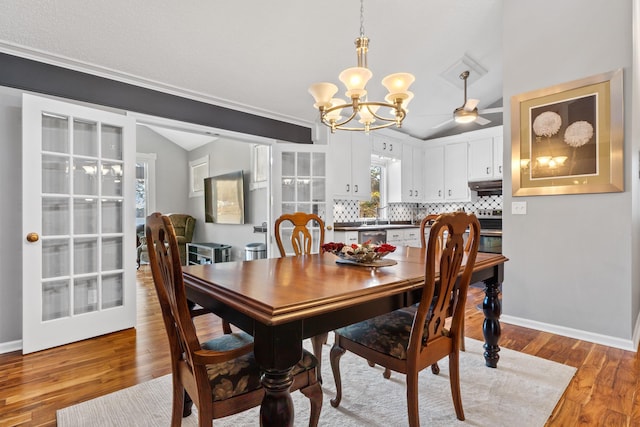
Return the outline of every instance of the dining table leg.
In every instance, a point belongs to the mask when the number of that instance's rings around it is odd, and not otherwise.
[[[485,363],[487,367],[496,368],[499,358],[498,352],[500,351],[499,342],[501,334],[501,329],[499,320],[501,313],[501,302],[499,297],[502,280],[502,264],[494,269],[496,269],[494,276],[489,279],[484,281],[485,285],[485,296],[482,306],[485,317],[483,324],[483,334],[485,339],[484,352]]]
[[[256,323],[254,337],[254,352],[257,363],[263,368],[263,374],[261,380],[265,393],[260,410],[260,426],[271,426],[285,427],[294,425],[294,407],[290,392],[290,388],[293,382],[292,370],[302,357],[302,325],[293,324],[270,326]]]
[[[260,426],[293,426],[294,412],[293,402],[290,393],[290,387],[293,381],[290,369],[281,371],[275,370],[266,370],[263,375],[262,380],[262,385],[265,391],[265,395],[262,402],[260,410]]]

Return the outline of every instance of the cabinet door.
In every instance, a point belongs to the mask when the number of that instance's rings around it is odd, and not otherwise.
[[[430,202],[435,202],[444,200],[444,146],[436,146],[434,147],[425,148],[424,177],[424,187],[425,201]]]
[[[351,148],[351,164],[350,169],[345,169],[351,171],[351,198],[361,200],[370,200],[371,196],[371,178],[370,174],[371,160],[371,148],[369,136],[360,132],[352,133]]]
[[[445,199],[451,201],[466,201],[470,200],[470,191],[468,186],[467,169],[467,142],[459,142],[445,145],[444,164]]]
[[[330,166],[331,168],[331,186],[333,196],[337,198],[351,198],[351,177],[350,173],[351,167],[351,135],[347,132],[337,132],[330,136],[330,147],[329,153],[331,160]]]
[[[415,202],[421,202],[425,199],[424,194],[424,166],[425,168],[424,159],[424,152],[421,148],[413,147],[412,170],[412,183],[414,194],[412,201]]]
[[[497,136],[493,138],[493,148],[494,156],[493,154],[494,164],[494,178],[503,178],[503,136]]]
[[[398,246],[404,246],[404,230],[402,229],[389,229],[391,230],[387,230],[387,243],[391,245]]]
[[[400,158],[402,154],[402,144],[398,141],[392,138],[387,137],[383,135],[374,135],[372,143],[372,152],[379,155],[392,158]]]
[[[494,143],[492,137],[469,141],[469,150],[468,151],[469,159],[469,174],[468,179],[471,181],[478,181],[493,178],[494,174]]]
[[[420,234],[420,228],[410,228],[404,230],[404,242],[406,246],[417,247],[421,247]]]

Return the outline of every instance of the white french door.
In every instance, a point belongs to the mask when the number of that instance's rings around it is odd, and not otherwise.
[[[134,195],[135,167],[135,121],[130,117],[50,99],[23,94],[23,231],[25,238],[23,245],[23,353],[28,353],[136,326]]]
[[[284,144],[280,143],[273,146],[272,180],[273,196],[273,216],[274,220],[283,214],[297,212],[316,213],[325,223],[325,242],[331,241],[333,237],[332,225],[333,221],[333,204],[329,197],[329,186],[327,181],[328,159],[327,153],[328,145]],[[276,246],[271,245],[272,251],[271,256],[280,256]],[[319,235],[319,230],[312,227],[312,232],[315,242]],[[317,252],[319,248],[315,247],[313,252]],[[270,230],[270,235],[273,235],[274,230]],[[285,250],[287,243],[285,238]]]

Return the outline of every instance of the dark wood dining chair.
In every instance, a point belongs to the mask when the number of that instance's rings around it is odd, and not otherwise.
[[[296,256],[311,254],[314,248],[320,249],[324,243],[325,229],[324,221],[316,214],[300,212],[296,212],[292,214],[283,214],[276,220],[274,225],[276,241],[281,257],[287,256],[287,249],[284,242],[290,243],[290,248]],[[328,337],[328,333],[323,333],[311,338],[314,354],[318,361],[318,381],[322,383],[321,369],[322,347],[327,341]],[[291,235],[287,240],[283,241],[283,235],[289,231],[287,225],[292,226]],[[318,230],[317,235],[318,239],[313,238],[313,229],[314,223]]]
[[[406,375],[408,416],[410,427],[419,426],[418,393],[418,373],[448,355],[451,392],[457,419],[464,420],[459,380],[459,357],[461,328],[465,310],[466,297],[478,249],[480,226],[475,215],[462,212],[441,214],[432,225],[428,242],[423,290],[419,305],[413,314],[405,310],[399,310],[342,328],[335,331],[336,340],[331,350],[330,359],[336,386],[336,397],[330,401],[335,408],[341,403],[342,389],[339,362],[345,351],[349,351],[381,366]],[[439,235],[446,230],[448,235],[439,254],[437,248]],[[464,234],[469,227],[469,249],[465,247]],[[453,313],[450,326],[446,327],[446,319]],[[461,277],[459,274],[463,261],[465,265]]]
[[[177,241],[169,218],[156,212],[146,219],[146,235],[149,248],[149,257],[152,274],[170,347],[173,385],[172,427],[181,426],[181,418],[190,414],[192,402],[197,405],[199,426],[212,426],[212,420],[241,412],[261,404],[265,393],[261,383],[261,372],[253,353],[253,338],[244,332],[226,334],[202,343],[198,339],[186,296]],[[303,350],[302,359],[294,368],[292,374],[294,378],[290,391],[299,390],[310,399],[311,408],[309,426],[317,426],[322,404],[322,391],[316,376],[317,361],[311,353]]]

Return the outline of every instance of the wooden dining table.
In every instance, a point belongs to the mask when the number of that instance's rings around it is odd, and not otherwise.
[[[302,340],[326,332],[416,303],[420,298],[425,272],[425,248],[399,247],[384,259],[397,261],[397,265],[382,267],[369,267],[339,264],[335,255],[327,253],[293,257],[274,258],[189,266],[182,268],[188,298],[253,336],[255,358],[263,370],[262,384],[266,393],[260,410],[260,423],[264,426],[293,426],[294,411],[289,389],[292,382],[291,370],[302,357]],[[485,339],[484,356],[486,366],[496,368],[498,361],[501,305],[499,295],[503,277],[503,267],[507,259],[501,254],[478,253],[473,272],[472,283],[483,282],[485,286],[483,335]]]

